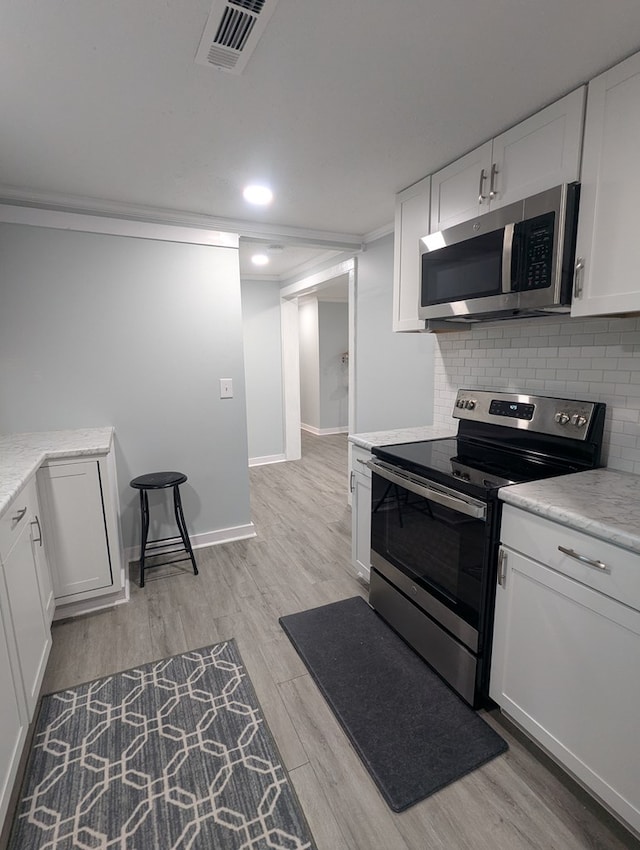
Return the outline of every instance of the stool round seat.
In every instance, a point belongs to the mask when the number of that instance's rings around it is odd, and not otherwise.
[[[185,483],[188,479],[186,475],[182,473],[171,471],[159,472],[151,473],[139,476],[131,480],[130,487],[138,489],[161,489]]]
[[[156,566],[188,560],[192,563],[194,575],[198,575],[198,570],[186,525],[182,506],[179,486],[188,480],[186,474],[174,471],[150,473],[135,477],[130,482],[130,486],[139,491],[141,522],[141,539],[139,565],[140,569],[140,586],[145,587],[145,570],[150,566]],[[160,490],[172,487],[173,497],[173,505],[178,535],[150,540],[148,538],[150,518],[148,490]],[[178,558],[174,555],[185,552],[187,557]],[[148,566],[146,561],[150,556],[155,562]],[[162,555],[167,557],[161,561],[154,560]]]

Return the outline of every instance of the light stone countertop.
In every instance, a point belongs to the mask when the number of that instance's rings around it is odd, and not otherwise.
[[[640,554],[640,475],[605,468],[593,470],[532,482],[508,486],[500,489],[499,497],[502,501]]]
[[[437,426],[422,426],[373,432],[350,434],[348,440],[359,447],[370,449],[375,446],[391,445],[456,436],[457,430],[456,424],[447,427]]]
[[[87,455],[107,453],[111,447],[114,431],[112,426],[106,427],[12,434],[0,437],[0,517],[4,513],[13,499],[29,479],[46,460],[61,457],[75,457]]]

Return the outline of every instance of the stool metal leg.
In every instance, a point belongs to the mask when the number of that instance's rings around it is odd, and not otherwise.
[[[148,498],[146,490],[140,489],[140,496],[141,524],[141,541],[140,564],[140,587],[144,587],[145,554],[149,525],[149,513]]]
[[[194,575],[198,575],[198,570],[186,526],[183,513],[179,489],[179,485],[173,486],[174,496],[174,508],[177,525],[185,548],[193,565]]]

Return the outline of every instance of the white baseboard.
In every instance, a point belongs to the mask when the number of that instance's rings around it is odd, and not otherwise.
[[[219,529],[190,536],[190,541],[193,549],[197,549],[229,542],[255,537],[256,535],[254,524],[251,522],[246,524],[238,526]],[[133,547],[128,547],[125,551],[125,562],[138,561],[140,554],[140,548],[138,545]]]
[[[194,535],[190,537],[191,543],[194,549],[245,539],[256,537],[255,527],[252,521],[244,525],[226,528]]]
[[[338,434],[348,433],[349,429],[348,426],[342,426],[335,428],[326,428],[320,429],[313,426],[302,423],[300,424],[301,429],[316,436],[324,436]]]
[[[248,463],[249,467],[252,467],[270,464],[282,462],[286,461],[286,454],[275,454],[273,455],[250,458]]]
[[[57,602],[53,617],[54,621],[82,615],[95,612],[113,607],[128,602],[130,597],[128,575],[123,568],[123,585],[121,589],[113,593],[96,596],[82,600],[76,600],[65,602],[61,600]]]

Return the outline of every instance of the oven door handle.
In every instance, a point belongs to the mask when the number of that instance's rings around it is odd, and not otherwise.
[[[470,498],[469,499],[445,488],[435,487],[428,481],[379,461],[369,460],[366,464],[373,472],[381,477],[410,491],[417,495],[471,517],[482,519],[486,519],[486,504]]]

